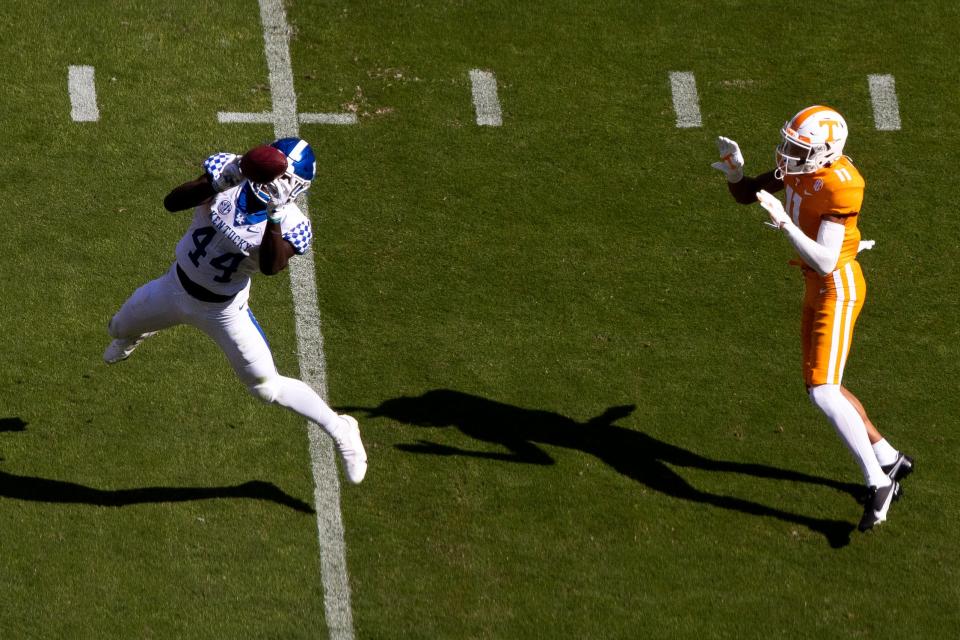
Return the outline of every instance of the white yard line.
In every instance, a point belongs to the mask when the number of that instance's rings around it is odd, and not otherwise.
[[[318,425],[308,422],[308,431],[313,481],[326,621],[330,639],[352,640],[354,636],[344,534],[340,505],[340,484],[331,440]],[[289,49],[289,30],[282,0],[259,0],[273,106],[273,121],[276,138],[299,136],[297,101],[294,88]],[[326,399],[327,395],[325,361],[319,315],[313,254],[309,252],[289,264],[295,312],[295,323],[302,379]],[[301,197],[299,204],[304,213],[308,215],[306,199]]]
[[[669,72],[674,109],[676,114],[676,128],[693,128],[702,126],[695,76],[692,72]]]
[[[77,122],[94,122],[99,120],[99,112],[96,100],[95,77],[95,71],[93,66],[79,65],[68,67],[68,89],[71,102],[71,118]]]
[[[472,85],[472,96],[476,114],[476,124],[483,126],[502,126],[502,120],[501,107],[498,99],[496,78],[492,72],[473,69],[469,72]]]
[[[873,109],[876,130],[889,131],[900,130],[901,124],[898,101],[895,88],[895,81],[893,75],[873,74],[867,76]]]
[[[358,123],[356,114],[347,112],[348,113],[301,113],[299,116],[300,122],[304,124],[322,124],[345,125],[350,125]]]
[[[272,112],[251,113],[235,112],[218,112],[218,122],[223,123],[274,123],[275,118]]]

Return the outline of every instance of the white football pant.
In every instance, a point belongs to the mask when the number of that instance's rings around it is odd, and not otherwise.
[[[278,373],[266,338],[248,306],[250,285],[226,303],[209,303],[195,299],[185,291],[179,281],[175,263],[166,274],[140,287],[123,305],[109,323],[108,332],[114,339],[134,339],[141,335],[182,324],[195,326],[214,340],[225,354],[237,375],[251,393],[265,402],[278,404],[322,426],[331,436],[338,437],[344,424],[337,415],[310,386],[299,380],[282,376]]]

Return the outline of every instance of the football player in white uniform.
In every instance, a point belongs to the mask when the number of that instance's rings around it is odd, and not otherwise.
[[[166,196],[163,206],[171,212],[194,208],[193,221],[176,248],[176,259],[166,274],[138,288],[113,317],[107,330],[114,339],[104,352],[103,358],[109,365],[127,359],[142,341],[163,329],[183,323],[199,328],[217,343],[248,390],[262,401],[278,404],[320,425],[334,440],[349,481],[356,484],[363,480],[367,466],[366,455],[355,418],[336,414],[310,386],[300,380],[279,375],[265,337],[248,304],[252,274],[258,270],[270,276],[283,270],[292,256],[308,251],[312,237],[311,223],[294,202],[295,197],[308,189],[315,174],[315,155],[307,142],[298,138],[281,138],[270,145],[286,155],[287,171],[271,182],[262,185],[246,179],[240,170],[240,157],[225,152],[212,155],[203,164],[204,174],[177,187]]]

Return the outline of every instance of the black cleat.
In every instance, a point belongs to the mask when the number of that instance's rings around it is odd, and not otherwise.
[[[898,482],[905,478],[913,472],[913,458],[902,453],[898,453],[897,459],[893,463],[881,467],[883,472],[894,481]]]
[[[864,532],[870,530],[877,524],[884,522],[891,504],[898,496],[900,492],[899,483],[893,480],[889,485],[882,487],[870,487],[870,494],[865,506],[863,515],[858,526],[859,531]]]

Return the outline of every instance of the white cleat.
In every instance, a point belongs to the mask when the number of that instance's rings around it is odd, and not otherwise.
[[[342,431],[339,438],[334,438],[337,449],[343,462],[345,473],[350,483],[359,484],[364,479],[367,469],[367,456],[360,435],[359,425],[356,419],[346,414],[338,416],[346,423],[347,428]]]
[[[116,339],[111,342],[103,353],[103,360],[108,364],[113,364],[121,361],[127,359],[138,346],[146,339],[156,334],[158,332],[149,332],[132,339]]]

